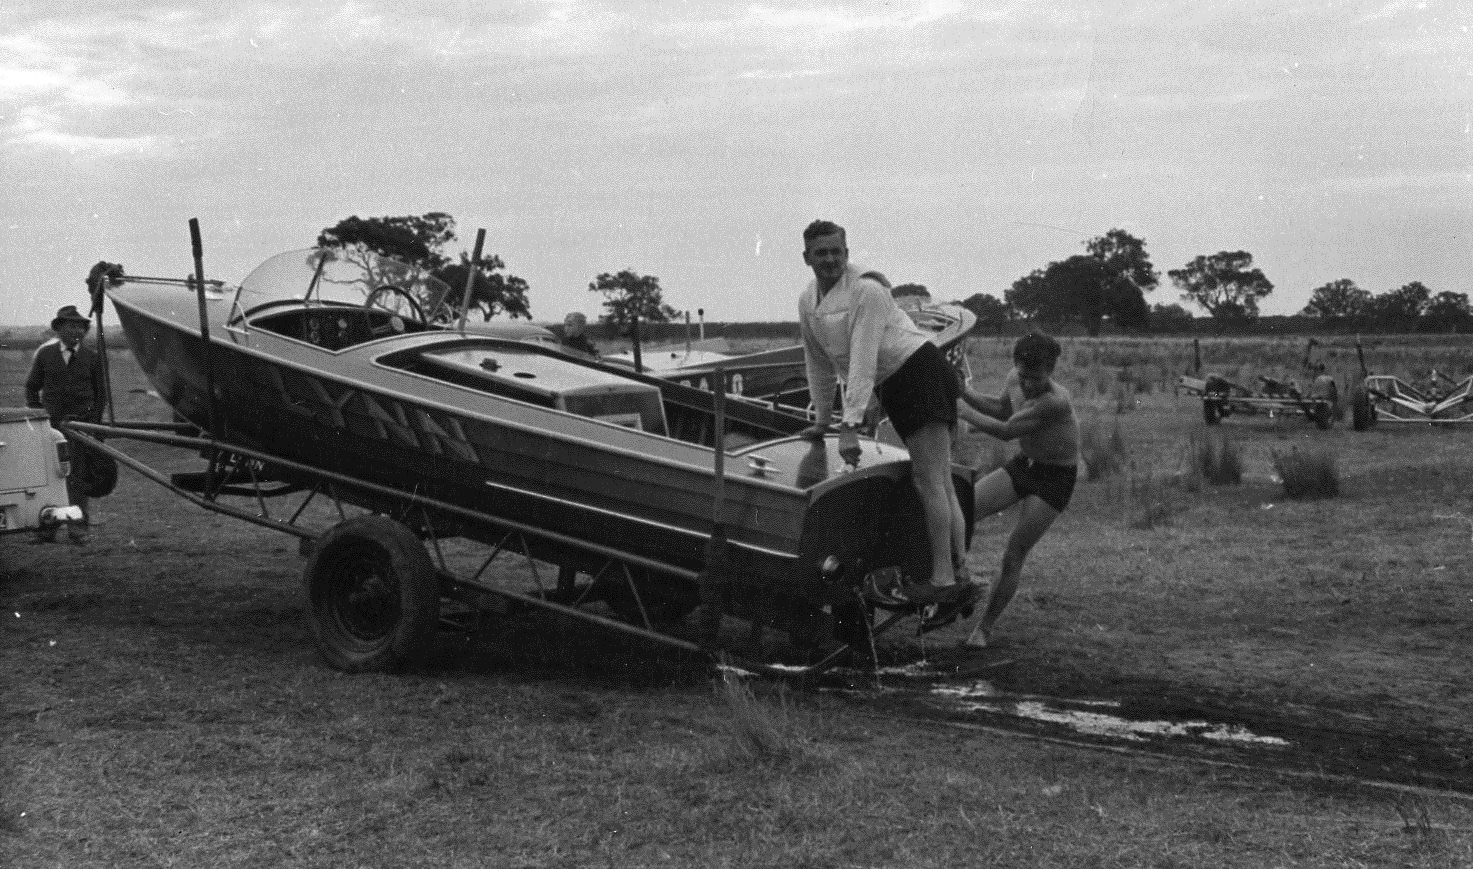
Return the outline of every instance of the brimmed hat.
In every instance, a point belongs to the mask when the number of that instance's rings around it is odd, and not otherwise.
[[[76,306],[71,305],[60,308],[51,323],[51,329],[54,331],[58,330],[64,322],[71,321],[79,322],[84,324],[90,326],[91,320],[79,312]]]

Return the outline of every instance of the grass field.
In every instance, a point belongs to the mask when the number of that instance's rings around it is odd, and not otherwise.
[[[544,622],[502,622],[474,635],[446,637],[434,668],[400,676],[346,676],[324,667],[310,647],[292,539],[192,507],[126,470],[89,547],[39,546],[0,537],[0,853],[6,866],[1090,866],[1473,866],[1473,813],[1465,799],[1089,750],[894,715],[872,697],[729,684],[697,661]],[[1087,428],[1118,469],[1081,485],[1074,504],[1031,556],[1022,591],[998,628],[1017,664],[996,676],[1005,689],[1090,695],[1193,693],[1314,721],[1348,722],[1394,749],[1398,737],[1461,745],[1473,702],[1464,638],[1473,609],[1473,431],[1424,428],[1319,431],[1300,418],[1231,418],[1207,431],[1196,399],[1173,395],[1170,384],[1192,364],[1191,341],[1069,340],[1059,379],[1074,392]],[[1202,345],[1204,367],[1242,378],[1298,375],[1302,342],[1248,339]],[[1373,371],[1468,374],[1467,342],[1368,341]],[[1336,498],[1286,500],[1274,458],[1294,449],[1327,455],[1340,479]],[[1191,473],[1193,443],[1220,437],[1241,461],[1242,483],[1212,486]],[[120,418],[166,418],[126,354],[114,363]],[[998,384],[1006,370],[1007,341],[978,339],[971,360],[979,384]],[[972,558],[990,576],[1012,517],[979,525]],[[19,403],[25,353],[0,353],[0,402]],[[965,438],[962,459],[986,466],[1007,454],[983,437]],[[1337,346],[1326,367],[1346,379],[1359,368],[1352,349]],[[144,447],[138,451],[165,468],[191,461]],[[898,636],[883,651],[899,657],[918,640]]]

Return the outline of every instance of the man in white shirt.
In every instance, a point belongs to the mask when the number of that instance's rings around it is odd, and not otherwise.
[[[888,289],[849,264],[846,235],[842,227],[828,221],[815,221],[804,230],[804,260],[815,276],[800,296],[799,318],[810,390],[816,415],[810,435],[820,437],[833,420],[833,396],[838,380],[844,383],[842,416],[839,425],[840,456],[855,466],[862,456],[857,432],[872,394],[876,395],[911,455],[912,478],[924,510],[932,558],[932,574],[903,587],[906,600],[920,607],[938,604],[944,609],[955,610],[975,602],[982,588],[965,577],[966,527],[951,479],[952,429],[956,423],[959,382],[942,352],[896,303]]]

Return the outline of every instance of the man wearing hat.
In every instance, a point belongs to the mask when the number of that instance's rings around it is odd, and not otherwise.
[[[46,409],[53,427],[65,419],[79,419],[92,422],[100,422],[104,403],[105,387],[101,361],[96,351],[81,342],[90,327],[90,320],[69,304],[59,310],[50,324],[58,339],[45,344],[36,352],[25,385],[27,407]],[[88,542],[88,499],[86,482],[89,478],[88,451],[74,442],[71,451],[71,472],[67,484],[69,501],[83,510],[82,525],[72,527],[69,540],[79,544]],[[42,532],[43,539],[55,539],[53,528]]]

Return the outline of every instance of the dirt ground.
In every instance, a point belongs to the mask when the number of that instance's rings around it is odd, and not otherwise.
[[[1298,417],[1230,419],[1216,429],[1233,441],[1245,465],[1242,483],[1188,491],[1178,483],[1190,438],[1203,433],[1197,400],[1157,391],[1143,394],[1124,412],[1110,395],[1080,396],[1081,415],[1107,432],[1117,427],[1126,450],[1125,468],[1103,480],[1082,482],[1074,504],[1031,556],[1022,591],[1000,626],[1001,655],[1013,663],[987,672],[996,688],[1013,694],[1113,700],[1133,718],[1206,718],[1290,738],[1303,749],[1290,766],[1473,791],[1472,742],[1465,734],[1473,699],[1463,639],[1473,607],[1473,510],[1468,487],[1473,471],[1467,432],[1455,429],[1318,430]],[[116,493],[101,502],[91,545],[31,546],[17,536],[0,540],[1,587],[10,650],[44,651],[62,644],[87,643],[89,651],[50,671],[48,678],[67,681],[82,667],[110,668],[139,650],[112,646],[110,627],[156,630],[151,656],[185,648],[223,663],[265,655],[301,660],[312,655],[297,588],[300,562],[293,538],[197,509],[125,469]],[[1274,474],[1274,454],[1296,449],[1330,451],[1339,470],[1343,493],[1329,500],[1289,502]],[[125,353],[113,367],[121,419],[168,418]],[[968,624],[928,636],[894,635],[884,641],[881,655],[901,661],[960,641]],[[972,558],[990,576],[1013,518],[1005,513],[979,525]],[[193,469],[197,458],[145,445],[129,449],[164,470]],[[1,362],[0,394],[18,396],[24,356],[10,353]],[[956,713],[902,693],[889,701],[918,715],[947,719]],[[973,439],[962,456],[983,464],[997,455],[994,445]]]

